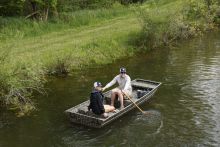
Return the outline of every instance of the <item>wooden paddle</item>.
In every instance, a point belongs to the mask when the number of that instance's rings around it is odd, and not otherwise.
[[[137,108],[143,113],[141,114],[145,114],[145,115],[149,113],[143,111],[132,99],[131,97],[122,91],[121,91],[123,95],[125,95]]]

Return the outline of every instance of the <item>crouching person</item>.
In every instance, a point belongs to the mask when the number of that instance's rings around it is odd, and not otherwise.
[[[92,109],[92,112],[98,115],[102,115],[104,117],[108,117],[107,113],[115,110],[115,107],[114,106],[106,105],[103,104],[104,96],[102,93],[102,86],[100,82],[95,82],[94,84],[94,88],[92,92],[91,91],[90,101],[90,105],[88,107],[89,110]]]

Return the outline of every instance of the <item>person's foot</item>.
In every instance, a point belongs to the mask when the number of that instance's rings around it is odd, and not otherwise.
[[[116,113],[120,111],[119,109],[116,109],[112,112]]]
[[[106,117],[107,119],[108,115],[107,113],[103,113],[102,115],[105,119]]]
[[[124,106],[121,106],[119,110],[123,110],[124,108]]]

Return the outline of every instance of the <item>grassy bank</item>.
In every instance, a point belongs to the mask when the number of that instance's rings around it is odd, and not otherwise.
[[[216,0],[211,1],[207,0],[188,0],[186,1],[177,1],[160,7],[154,10],[147,9],[146,7],[142,7],[139,13],[139,17],[141,18],[143,27],[140,37],[137,41],[139,48],[146,49],[151,49],[158,48],[166,46],[171,46],[181,40],[203,35],[205,32],[219,28],[220,20],[220,2]],[[174,5],[175,2],[175,7]]]
[[[52,20],[49,22],[37,22],[16,18],[3,18],[1,31],[0,54],[1,69],[0,74],[0,84],[1,88],[0,95],[2,105],[11,108],[21,110],[20,112],[24,113],[34,108],[33,100],[30,99],[33,92],[36,91],[43,93],[43,87],[45,80],[44,76],[50,74],[56,75],[59,74],[64,74],[89,66],[96,64],[105,64],[110,63],[119,58],[133,54],[133,49],[130,43],[131,38],[141,29],[137,19],[134,17],[133,8],[120,6],[116,6],[111,9],[91,10],[87,10],[66,14],[62,14],[58,20]]]
[[[135,43],[138,43],[138,47],[147,48],[155,47],[148,44],[155,44],[161,37],[164,38],[161,30],[166,30],[166,28],[169,16],[180,13],[185,3],[181,1],[166,0],[168,1],[150,1],[142,5],[135,5],[128,7],[117,5],[110,9],[88,10],[84,10],[66,14],[61,14],[58,19],[54,19],[47,22],[39,22],[15,18],[1,18],[0,41],[0,84],[1,88],[0,95],[0,100],[2,105],[21,110],[20,112],[25,113],[34,108],[33,100],[31,100],[32,93],[36,91],[44,93],[43,86],[46,81],[44,75],[51,75],[64,74],[78,70],[87,66],[105,64],[111,63],[115,60],[124,57],[133,55],[139,49],[135,49]],[[175,18],[171,20],[175,23]],[[139,21],[142,20],[142,25]]]

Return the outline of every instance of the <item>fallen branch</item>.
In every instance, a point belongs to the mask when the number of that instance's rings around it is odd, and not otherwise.
[[[26,19],[30,17],[31,17],[36,14],[40,14],[40,11],[38,11],[40,10],[36,11],[26,16],[25,19]]]

